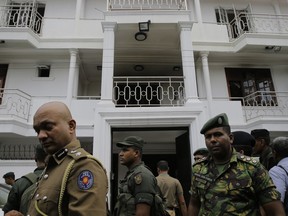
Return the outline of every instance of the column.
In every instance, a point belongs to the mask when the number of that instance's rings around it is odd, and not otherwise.
[[[75,80],[78,80],[79,72],[79,68],[77,64],[77,60],[78,50],[76,49],[71,49],[70,52],[70,62],[68,80],[67,91],[66,102],[67,100],[67,105],[70,105],[73,97],[73,92],[75,95],[75,90],[77,93],[78,89],[78,83],[79,82],[75,83]],[[77,79],[75,78],[76,76],[77,74]]]
[[[84,12],[85,2],[87,0],[77,0],[76,4],[75,15],[75,19],[74,32],[74,36],[77,37],[79,30],[79,26],[81,25],[80,20],[81,20],[81,16]]]
[[[202,67],[204,78],[206,93],[208,105],[208,114],[210,118],[212,114],[211,110],[212,106],[212,92],[210,78],[209,70],[208,59],[209,52],[200,52],[201,57],[202,61]]]
[[[193,23],[191,22],[180,22],[178,23],[180,30],[180,40],[181,48],[182,62],[184,81],[185,88],[186,102],[186,106],[187,104],[192,103],[199,102],[198,97],[197,87],[196,76],[194,60],[194,56],[192,44],[192,31],[191,33]]]
[[[101,99],[100,104],[106,104],[110,106],[114,105],[113,100],[112,102],[113,90],[113,83],[114,67],[114,63],[115,31],[117,23],[115,22],[102,22],[102,26],[104,34],[103,53],[102,66],[102,70],[101,91]]]
[[[202,24],[203,20],[202,22],[202,14],[200,5],[200,1],[198,0],[194,0],[195,11],[198,23]]]

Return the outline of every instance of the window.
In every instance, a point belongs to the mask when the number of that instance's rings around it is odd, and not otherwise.
[[[274,87],[271,75],[270,69],[252,68],[225,68],[226,77],[228,86],[229,94],[232,100],[240,100],[246,104],[243,105],[254,106],[273,106],[277,105],[277,101],[276,96],[274,92]]]
[[[8,68],[8,64],[0,64],[0,104],[2,104],[2,100],[4,91],[3,88],[4,90],[5,84],[6,76]]]
[[[38,73],[38,77],[49,77],[50,75],[50,66],[48,65],[40,65],[42,66],[37,66]]]
[[[215,10],[215,11],[217,23],[223,24],[227,25],[228,31],[230,38],[236,38],[238,37],[245,32],[249,32],[250,26],[248,13],[251,10],[247,9],[251,7],[247,7],[246,9],[238,10],[234,8],[226,9],[220,7]]]

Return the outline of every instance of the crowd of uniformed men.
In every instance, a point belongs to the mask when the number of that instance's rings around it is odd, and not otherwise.
[[[119,183],[119,192],[115,208],[109,211],[107,202],[108,180],[105,169],[100,162],[82,148],[76,136],[76,122],[72,117],[70,110],[64,103],[55,101],[43,104],[36,112],[33,119],[33,126],[42,147],[48,155],[35,171],[40,170],[34,179],[23,176],[13,184],[6,204],[3,209],[5,216],[21,216],[25,215],[36,216],[44,215],[53,216],[81,216],[89,216],[93,215],[102,216],[110,215],[121,216],[155,216],[160,214],[155,210],[156,194],[162,197],[168,215],[197,216],[211,215],[216,216],[240,215],[285,216],[284,202],[288,179],[286,172],[288,168],[288,137],[277,137],[270,146],[270,138],[269,131],[264,129],[251,130],[251,134],[243,131],[231,131],[227,115],[223,113],[212,118],[205,123],[200,132],[204,136],[206,147],[197,150],[193,153],[195,161],[192,166],[190,200],[184,200],[183,189],[179,180],[169,175],[169,166],[167,161],[162,160],[157,163],[158,177],[154,176],[150,169],[142,162],[142,152],[145,142],[140,136],[130,136],[116,144],[120,149],[119,157],[120,163],[128,168],[126,175]],[[35,161],[41,162],[35,151]],[[21,181],[26,182],[25,186],[19,187]],[[25,203],[26,209],[19,208]],[[191,169],[191,165],[187,164],[187,169]],[[4,178],[11,177],[7,174]]]

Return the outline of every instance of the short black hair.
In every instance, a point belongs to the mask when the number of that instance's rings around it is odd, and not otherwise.
[[[274,139],[271,145],[271,147],[276,153],[278,155],[282,158],[288,157],[288,137],[278,137]]]
[[[162,160],[157,163],[157,168],[158,168],[162,171],[167,171],[169,168],[168,162],[164,160]]]

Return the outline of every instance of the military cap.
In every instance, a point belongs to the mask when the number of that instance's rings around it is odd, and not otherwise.
[[[129,136],[127,137],[122,141],[117,143],[116,142],[116,146],[122,148],[120,147],[127,146],[134,146],[139,148],[142,149],[145,142],[144,141],[141,137],[135,136]]]
[[[251,131],[251,135],[256,139],[259,138],[263,138],[270,137],[270,134],[268,130],[264,129],[256,129]]]
[[[253,136],[246,132],[242,131],[235,131],[231,133],[234,135],[234,140],[232,144],[233,145],[247,145],[253,147],[255,146],[255,138]]]
[[[193,156],[198,155],[208,155],[209,153],[208,149],[206,148],[200,148],[196,150],[193,154]]]
[[[205,123],[200,132],[202,134],[206,134],[204,133],[211,129],[218,127],[229,126],[229,123],[227,115],[225,113],[221,113],[223,114],[220,114],[212,118]]]
[[[3,175],[3,177],[4,179],[9,177],[13,177],[11,178],[15,179],[15,175],[14,172],[9,172]]]

